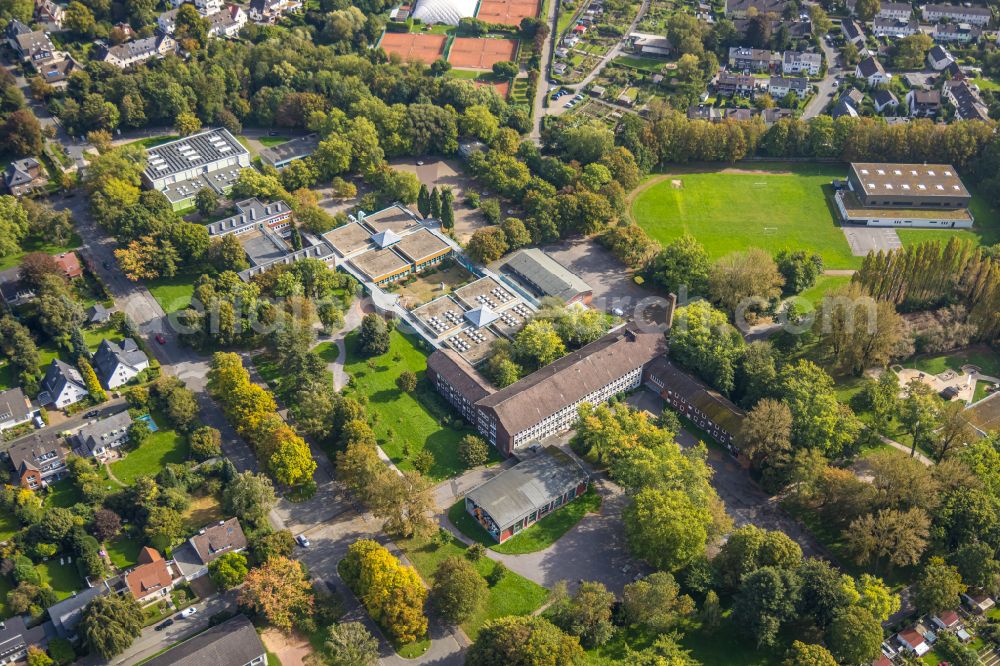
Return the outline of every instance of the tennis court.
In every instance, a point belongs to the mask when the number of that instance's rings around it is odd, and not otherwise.
[[[429,65],[441,57],[447,40],[447,35],[399,33],[386,32],[381,40],[380,45],[386,53],[398,55],[404,62],[417,61]]]
[[[448,60],[454,68],[466,69],[491,70],[494,63],[505,61],[516,61],[517,41],[509,39],[472,38],[456,37],[449,50]]]
[[[476,18],[487,22],[518,26],[523,18],[529,17],[533,18],[538,16],[539,8],[537,0],[482,0]]]

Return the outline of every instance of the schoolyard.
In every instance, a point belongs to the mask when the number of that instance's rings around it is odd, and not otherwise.
[[[773,253],[785,248],[815,250],[823,256],[827,268],[858,268],[861,258],[853,257],[842,230],[836,226],[826,195],[832,179],[846,177],[845,167],[826,165],[779,165],[759,164],[747,169],[680,170],[676,173],[652,177],[633,193],[630,209],[633,220],[663,245],[687,232],[700,241],[712,259],[755,245]]]

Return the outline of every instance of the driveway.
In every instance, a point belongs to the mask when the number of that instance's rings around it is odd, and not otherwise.
[[[827,62],[827,75],[817,84],[818,92],[809,102],[804,109],[801,118],[806,120],[820,115],[830,101],[836,98],[836,92],[838,88],[836,77],[845,73],[841,69],[842,61],[839,52],[827,43],[825,39],[820,39],[819,42]]]
[[[881,228],[858,226],[843,226],[842,228],[851,250],[853,256],[867,256],[868,252],[888,251],[900,248],[902,244],[895,229],[891,228]]]

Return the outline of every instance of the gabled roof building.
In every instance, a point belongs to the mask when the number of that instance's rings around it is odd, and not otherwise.
[[[54,357],[51,362],[41,383],[41,391],[38,397],[39,405],[54,405],[57,409],[62,409],[81,400],[89,394],[80,373],[76,368]]]
[[[254,627],[245,615],[240,614],[172,647],[166,651],[145,662],[145,666],[262,666],[267,663],[267,652]]]
[[[112,342],[106,339],[102,340],[92,360],[93,367],[102,385],[108,389],[114,389],[127,383],[149,367],[149,361],[147,355],[141,350],[133,339],[127,338],[120,343]]]

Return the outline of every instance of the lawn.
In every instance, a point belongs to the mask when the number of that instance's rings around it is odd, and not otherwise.
[[[319,344],[311,350],[314,352],[327,363],[332,363],[339,357],[339,349],[335,343],[331,341],[326,341]]]
[[[189,304],[193,295],[195,276],[189,275],[181,275],[171,278],[162,278],[145,283],[148,289],[165,313],[170,314],[185,309]]]
[[[124,458],[111,464],[111,472],[118,480],[127,485],[132,484],[140,475],[154,476],[169,463],[182,463],[188,458],[189,448],[187,440],[175,431],[166,428],[165,416],[154,415],[154,421],[162,428],[150,434],[148,438],[142,445],[126,454]]]
[[[224,519],[225,517],[222,507],[218,499],[211,495],[192,498],[191,504],[182,516],[185,528],[189,531],[193,532],[207,525]]]
[[[261,136],[256,140],[265,147],[272,147],[290,141],[289,137],[279,136]]]
[[[820,275],[813,286],[801,292],[799,296],[815,304],[819,302],[829,291],[840,287],[849,284],[851,280],[851,276],[836,275]]]
[[[82,501],[82,495],[72,480],[67,478],[50,484],[47,493],[44,498],[44,507],[49,508],[53,507],[64,508],[69,508]]]
[[[368,399],[367,410],[380,446],[400,469],[413,469],[411,459],[425,448],[435,456],[435,463],[428,475],[431,479],[439,480],[452,477],[463,471],[464,467],[457,455],[457,446],[464,433],[452,427],[442,427],[441,420],[455,416],[450,407],[424,379],[426,367],[426,353],[415,345],[413,338],[394,330],[390,334],[391,346],[387,353],[371,360],[371,367],[359,348],[359,333],[351,332],[345,340],[347,355],[345,369],[354,380],[354,386],[350,391]],[[395,380],[404,369],[417,373],[418,387],[413,393],[403,393],[396,387]]]
[[[843,232],[834,222],[834,216],[826,195],[831,179],[845,177],[845,167],[824,165],[781,165],[753,164],[754,172],[726,170],[698,171],[688,170],[649,181],[635,193],[630,215],[656,240],[665,244],[687,232],[699,240],[713,259],[750,246],[758,246],[774,254],[784,248],[814,250],[823,256],[827,268],[857,268],[861,258],[853,257]],[[680,187],[675,187],[674,180],[682,181]]]
[[[74,232],[67,243],[64,245],[49,243],[43,239],[31,238],[27,239],[21,243],[22,252],[0,257],[0,270],[4,270],[19,265],[22,259],[26,254],[34,252],[42,252],[48,254],[56,254],[66,252],[78,248],[81,244],[81,238]]]
[[[174,140],[180,137],[176,135],[160,135],[162,136],[148,137],[131,143],[137,144],[148,149]]]
[[[448,518],[464,535],[481,543],[498,553],[507,554],[526,554],[540,551],[552,545],[583,518],[588,513],[597,513],[601,506],[601,497],[591,486],[584,495],[556,510],[501,544],[497,544],[492,538],[466,510],[464,499],[458,501],[448,510]]]
[[[99,327],[82,329],[83,336],[86,344],[93,351],[95,351],[103,339],[107,339],[113,342],[120,342],[124,338],[112,324],[109,323]]]
[[[58,600],[62,600],[83,589],[86,585],[80,575],[75,561],[71,563],[67,562],[60,564],[57,556],[36,566],[43,582],[51,586]]]
[[[960,372],[963,365],[974,365],[980,368],[982,373],[996,377],[1000,377],[1000,355],[985,346],[976,346],[945,354],[930,356],[919,356],[902,364],[906,367],[911,367],[930,374],[939,374],[948,369]]]
[[[144,540],[137,538],[127,538],[123,534],[106,544],[106,550],[114,566],[120,569],[124,569],[136,565],[139,552],[145,543]]]
[[[666,63],[664,60],[657,58],[630,56],[620,56],[612,60],[613,64],[619,64],[628,67],[653,73],[659,73],[664,67]]]
[[[10,512],[2,512],[0,515],[0,543],[6,542],[19,532],[21,528],[19,521]]]
[[[488,620],[509,615],[528,615],[541,606],[548,596],[548,591],[543,587],[509,570],[506,575],[494,586],[490,588],[487,601],[479,611],[460,626],[473,641],[483,624]],[[403,539],[396,542],[423,579],[430,585],[433,581],[433,574],[440,562],[450,556],[464,557],[466,546],[451,534],[441,531],[441,539]],[[497,563],[484,556],[474,564],[479,573],[486,577],[492,572]]]

